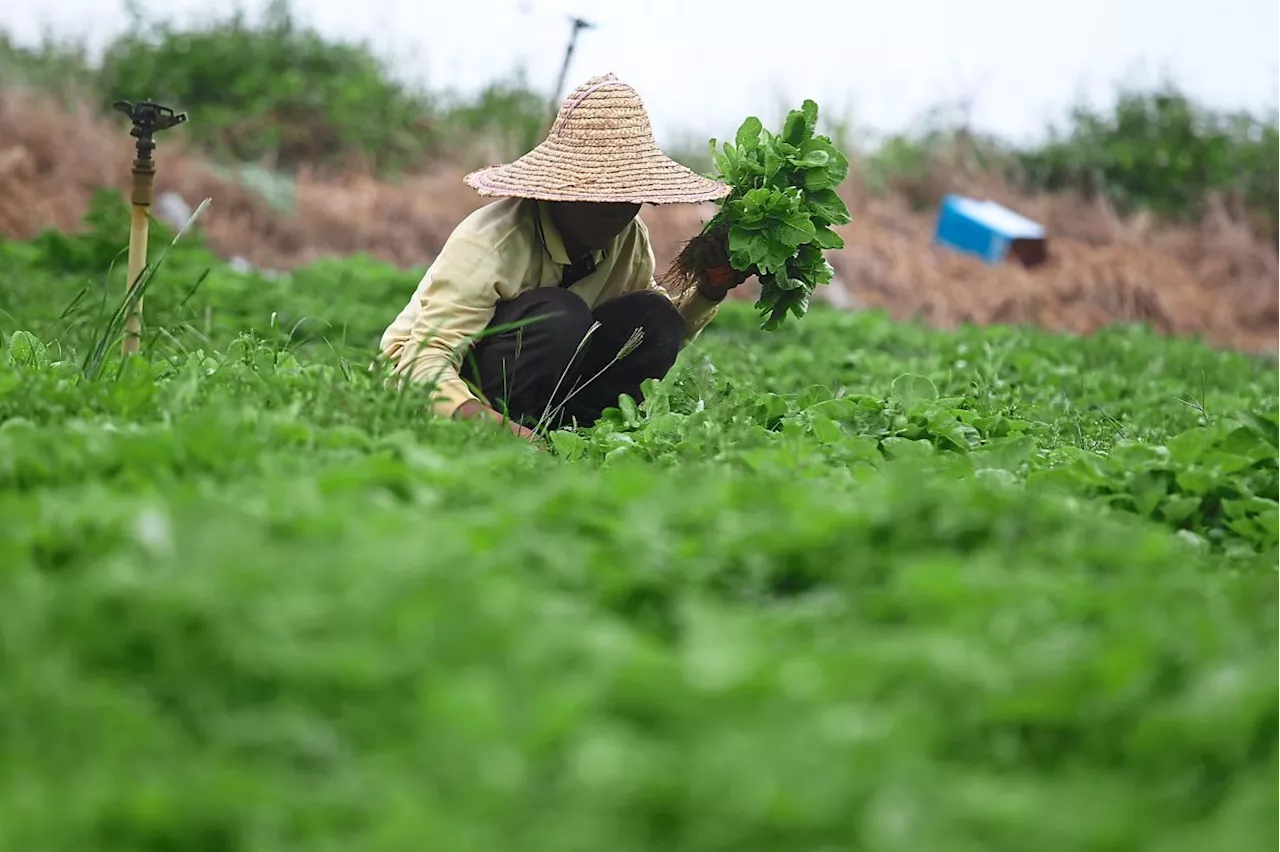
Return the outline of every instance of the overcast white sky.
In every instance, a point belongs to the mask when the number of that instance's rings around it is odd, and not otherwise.
[[[900,130],[930,107],[969,97],[975,125],[1015,140],[1035,137],[1079,96],[1104,104],[1122,79],[1152,82],[1167,74],[1194,96],[1221,107],[1276,108],[1280,90],[1280,2],[1269,0],[1084,0],[1044,3],[1003,0],[784,0],[294,0],[299,17],[330,36],[367,41],[406,77],[469,92],[523,63],[531,83],[548,91],[555,83],[574,14],[598,25],[581,33],[565,89],[594,74],[613,71],[636,87],[650,110],[659,141],[730,134],[744,116],[778,117],[780,98],[790,107],[812,96],[829,116],[848,115],[865,130]],[[43,0],[3,4],[0,24],[21,41],[36,41],[43,27],[99,46],[124,26],[123,0]],[[237,4],[254,15],[266,0],[144,0],[142,5],[182,21],[226,14]]]

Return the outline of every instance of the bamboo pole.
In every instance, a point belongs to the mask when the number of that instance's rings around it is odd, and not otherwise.
[[[136,139],[136,154],[132,165],[131,219],[127,275],[126,298],[132,297],[147,266],[149,216],[154,194],[155,162],[152,156],[155,146],[154,133],[187,121],[187,113],[175,113],[172,109],[150,101],[116,101],[114,107],[128,116],[132,123],[131,135]],[[142,297],[140,292],[127,307],[121,350],[123,357],[139,352],[142,320]]]

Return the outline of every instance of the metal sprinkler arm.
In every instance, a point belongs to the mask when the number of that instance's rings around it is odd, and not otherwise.
[[[151,206],[155,168],[152,153],[156,146],[154,134],[185,122],[189,118],[186,112],[177,113],[172,108],[147,100],[135,102],[120,100],[113,103],[113,108],[128,116],[133,125],[130,133],[136,140],[136,156],[133,162],[132,172],[134,177],[132,200],[133,204],[147,207]]]
[[[113,103],[113,108],[129,117],[133,125],[131,135],[137,139],[137,147],[138,159],[149,160],[155,147],[153,136],[156,132],[168,129],[186,121],[188,117],[185,112],[177,113],[171,108],[154,102],[145,100],[134,103],[126,100],[120,100]]]

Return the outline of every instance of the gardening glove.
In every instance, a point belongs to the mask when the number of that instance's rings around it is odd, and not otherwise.
[[[720,231],[710,240],[703,241],[700,247],[701,254],[699,267],[705,270],[698,284],[698,292],[710,301],[717,302],[722,301],[733,288],[743,283],[748,276],[732,267],[729,260],[727,231]]]

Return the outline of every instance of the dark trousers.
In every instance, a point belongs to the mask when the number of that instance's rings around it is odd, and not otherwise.
[[[577,295],[565,289],[545,287],[525,292],[513,300],[498,303],[489,327],[464,358],[460,374],[494,409],[527,426],[533,427],[548,410],[559,413],[547,418],[551,429],[567,424],[594,425],[605,408],[617,405],[621,393],[641,402],[640,383],[649,378],[660,379],[671,369],[679,352],[684,333],[683,319],[667,297],[655,292],[637,292],[614,298],[592,309]],[[614,360],[639,328],[643,335],[621,359]],[[600,324],[582,344],[594,322]]]

